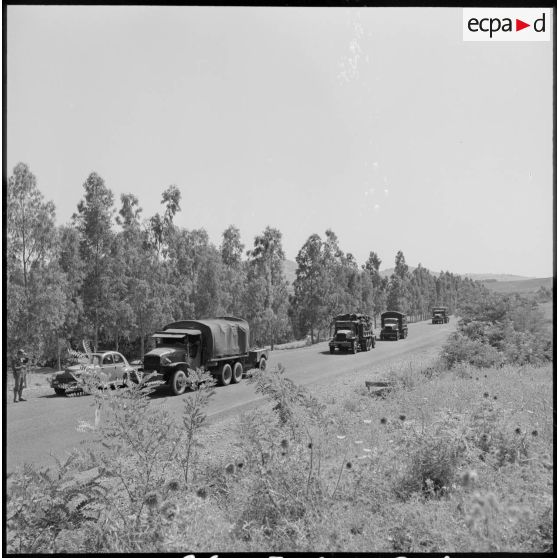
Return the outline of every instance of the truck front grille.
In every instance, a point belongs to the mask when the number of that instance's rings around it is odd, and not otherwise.
[[[160,357],[156,355],[147,355],[144,357],[143,366],[145,371],[158,370],[160,366]]]

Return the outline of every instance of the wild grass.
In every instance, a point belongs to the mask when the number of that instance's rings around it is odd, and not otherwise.
[[[305,551],[382,552],[530,552],[551,550],[553,537],[552,488],[552,366],[504,366],[480,369],[464,363],[449,370],[439,362],[405,363],[388,371],[395,388],[382,400],[359,386],[323,400],[289,380],[282,369],[254,374],[254,387],[270,404],[242,415],[235,426],[235,449],[221,459],[199,452],[204,443],[205,409],[213,389],[210,383],[199,383],[199,390],[186,399],[180,422],[172,419],[162,407],[148,405],[144,392],[133,389],[96,395],[99,423],[91,425],[98,441],[77,451],[54,470],[46,472],[27,467],[8,478],[7,511],[8,552],[167,552],[187,549],[193,552]]]

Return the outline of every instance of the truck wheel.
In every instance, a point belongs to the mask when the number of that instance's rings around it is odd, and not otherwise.
[[[66,391],[64,389],[60,388],[54,388],[55,394],[61,396],[62,396],[66,394]]]
[[[171,380],[171,390],[174,395],[182,395],[186,390],[188,383],[187,374],[182,370],[176,370],[173,374]]]
[[[398,341],[399,339],[399,332],[396,332],[395,336],[395,340]]]
[[[332,355],[335,351],[335,348],[333,347],[329,347],[329,350]]]
[[[262,357],[259,362],[259,368],[261,371],[265,371],[267,367],[267,359],[264,357]]]
[[[231,365],[227,363],[223,365],[219,370],[217,375],[217,379],[220,385],[225,386],[231,384],[232,374],[232,370]]]
[[[361,345],[361,351],[364,352],[368,351],[368,340],[365,340]]]
[[[243,367],[241,363],[237,361],[234,365],[232,377],[232,383],[238,383],[242,380],[243,372]]]

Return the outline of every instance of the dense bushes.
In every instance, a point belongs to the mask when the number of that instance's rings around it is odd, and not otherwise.
[[[460,320],[458,332],[452,335],[443,348],[442,359],[450,369],[458,363],[468,363],[481,368],[499,365],[507,362],[520,365],[527,364],[539,365],[552,361],[553,346],[550,328],[536,302],[518,295],[506,296],[491,292],[474,301],[470,301],[459,309]]]

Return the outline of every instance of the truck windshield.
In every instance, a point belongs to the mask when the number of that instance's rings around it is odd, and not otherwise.
[[[159,337],[155,338],[155,343],[156,347],[163,346],[176,346],[183,347],[185,343],[185,338],[178,339],[174,338],[162,338]]]
[[[384,321],[385,324],[390,324],[390,325],[394,324],[398,324],[398,320],[395,318],[386,318]]]

